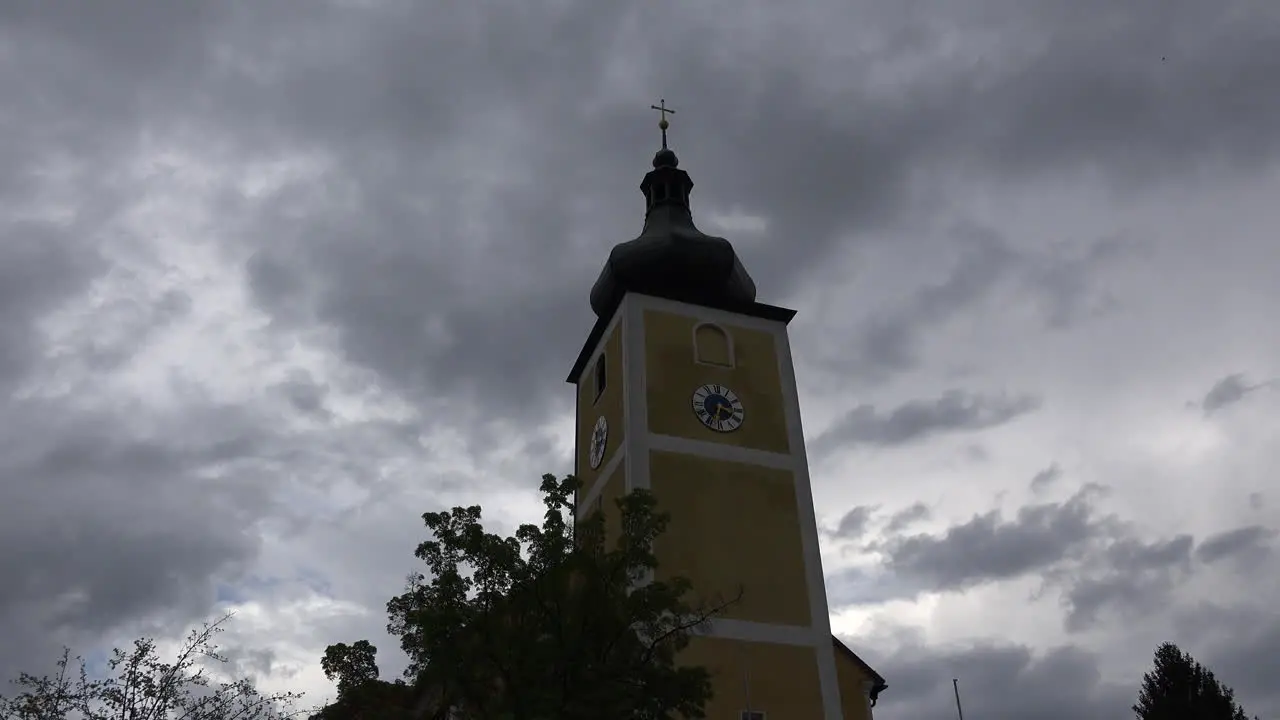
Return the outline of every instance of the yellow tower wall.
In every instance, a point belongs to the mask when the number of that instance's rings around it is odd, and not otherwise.
[[[867,693],[869,685],[874,681],[859,664],[842,652],[836,651],[835,656],[836,668],[841,697],[842,713],[845,720],[871,720],[871,710]]]
[[[778,453],[790,452],[776,344],[770,333],[720,323],[732,341],[736,365],[732,368],[696,363],[694,357],[694,329],[700,320],[685,314],[646,310],[644,314],[646,389],[649,430],[656,434],[714,442]],[[742,426],[732,433],[711,432],[698,421],[691,408],[691,397],[695,389],[704,383],[719,383],[732,389],[743,402],[746,412]]]
[[[692,581],[696,599],[712,601],[743,595],[694,639],[679,661],[706,666],[712,673],[716,696],[707,707],[708,718],[737,718],[747,707],[744,680],[750,684],[751,709],[768,713],[769,719],[867,718],[865,682],[860,667],[841,663],[832,648],[816,527],[785,320],[736,314],[631,293],[601,332],[595,350],[576,365],[572,378],[578,383],[577,422],[577,473],[584,484],[578,518],[599,508],[605,515],[606,537],[611,543],[621,532],[616,500],[633,489],[649,489],[672,522],[655,544],[658,565],[654,579],[684,576]],[[746,408],[742,425],[732,432],[716,432],[700,424],[692,408],[693,391],[707,383],[729,387]],[[589,439],[597,417],[603,415],[610,424],[610,438],[599,470],[588,468]],[[603,349],[608,383],[599,401],[594,399],[594,361]]]
[[[604,540],[607,548],[613,548],[617,540],[621,535],[621,511],[618,507],[617,502],[626,492],[626,474],[625,465],[619,464],[614,471],[604,482],[599,492],[599,507],[604,517]]]
[[[616,321],[601,341],[606,371],[606,385],[599,398],[595,397],[595,360],[589,363],[577,388],[577,410],[576,414],[577,436],[577,475],[582,484],[581,493],[590,493],[600,474],[608,469],[612,458],[624,445],[626,437],[626,424],[624,420],[624,394],[622,324]],[[608,424],[608,438],[604,457],[599,467],[593,470],[589,464],[590,440],[595,423],[602,415]]]
[[[724,611],[727,618],[797,626],[809,626],[811,618],[793,477],[788,471],[655,450],[650,455],[651,488],[662,510],[672,517],[667,531],[654,542],[659,563],[656,578],[689,577],[700,596],[730,598],[742,587],[742,598]]]
[[[811,647],[759,642],[748,642],[703,636],[692,638],[690,645],[678,658],[682,664],[706,667],[713,677],[714,696],[705,706],[706,717],[737,720],[749,704],[751,709],[766,712],[769,719],[815,720],[824,717],[822,697],[819,678],[817,650]]]

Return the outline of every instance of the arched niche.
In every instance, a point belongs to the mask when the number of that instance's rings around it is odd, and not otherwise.
[[[694,358],[697,363],[722,367],[731,368],[735,366],[734,348],[731,335],[722,327],[714,323],[702,322],[694,326],[693,333]]]

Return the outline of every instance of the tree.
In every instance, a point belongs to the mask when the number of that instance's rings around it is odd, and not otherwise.
[[[336,682],[338,695],[334,702],[320,709],[311,716],[311,720],[408,720],[413,717],[413,690],[401,680],[390,682],[380,680],[376,659],[377,648],[365,639],[349,645],[341,643],[328,646],[320,664],[328,679]]]
[[[694,602],[688,579],[652,580],[657,563],[651,546],[668,525],[669,516],[658,512],[652,495],[636,490],[616,502],[621,520],[612,546],[606,546],[604,517],[598,512],[575,528],[572,497],[579,486],[576,478],[545,475],[541,487],[546,509],[541,526],[521,525],[512,538],[484,532],[478,505],[422,516],[433,537],[415,549],[428,573],[411,573],[404,593],[388,602],[389,632],[398,636],[410,662],[404,676],[414,688],[415,717],[530,720],[617,717],[658,720],[676,715],[699,719],[712,690],[706,668],[677,665],[676,657],[699,627],[734,601]],[[349,658],[352,652],[331,646],[334,657]]]
[[[1139,720],[1248,720],[1246,713],[1234,700],[1234,691],[1216,679],[1212,671],[1195,661],[1192,656],[1171,643],[1165,642],[1155,650],[1153,670],[1144,675],[1137,703],[1131,708]]]
[[[343,642],[327,647],[321,662],[321,666],[327,678],[336,681],[339,695],[378,678],[379,672],[376,662],[377,648],[364,639],[349,646]]]
[[[35,677],[24,673],[13,683],[24,689],[12,698],[0,697],[0,720],[167,720],[174,717],[189,720],[281,720],[295,715],[290,706],[301,696],[295,693],[263,695],[246,679],[211,685],[205,661],[226,663],[228,658],[219,654],[213,640],[231,613],[189,634],[174,664],[160,662],[153,639],[138,639],[129,653],[116,648],[108,664],[109,676],[104,679],[90,679],[83,659],[77,657],[78,671],[73,672],[69,649],[65,649],[57,662],[58,674],[54,677]]]

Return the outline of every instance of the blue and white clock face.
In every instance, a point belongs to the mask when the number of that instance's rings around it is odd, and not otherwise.
[[[602,415],[598,419],[594,427],[591,438],[589,448],[589,462],[592,469],[597,469],[602,462],[607,444],[608,432],[608,423]]]
[[[707,427],[718,432],[732,432],[742,425],[744,417],[744,407],[737,395],[726,387],[716,384],[707,384],[695,389],[692,400],[693,410],[700,421]]]

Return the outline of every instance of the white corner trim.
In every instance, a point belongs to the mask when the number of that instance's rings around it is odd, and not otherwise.
[[[797,458],[792,455],[730,445],[722,443],[653,433],[649,438],[650,448],[656,450],[694,455],[712,459],[756,465],[795,472],[799,471]]]
[[[720,618],[715,618],[708,621],[707,627],[699,631],[697,635],[748,642],[756,642],[811,647],[815,646],[814,631],[808,627],[766,623]]]
[[[626,445],[626,491],[651,488],[650,473],[650,455],[647,398],[647,381],[645,335],[642,309],[638,301],[639,296],[630,293],[623,297],[620,313],[626,316],[623,328],[624,385],[626,401],[624,412],[626,427],[624,441]],[[655,574],[650,569],[640,580],[638,584],[651,583]]]
[[[621,310],[627,316],[623,326],[624,385],[626,404],[624,408],[625,424],[624,441],[627,446],[627,489],[650,489],[649,464],[649,438],[645,357],[645,336],[643,318],[639,304],[635,301],[636,295],[629,294],[624,297]]]
[[[811,621],[814,630],[829,647],[831,642],[830,619],[821,559],[814,503],[805,447],[796,379],[788,334],[784,325],[774,335],[779,366],[779,376],[783,387],[784,399],[783,405],[792,453],[796,461],[795,490],[810,603]],[[842,720],[838,680],[833,652],[820,652],[818,659],[819,676],[826,720]]]

